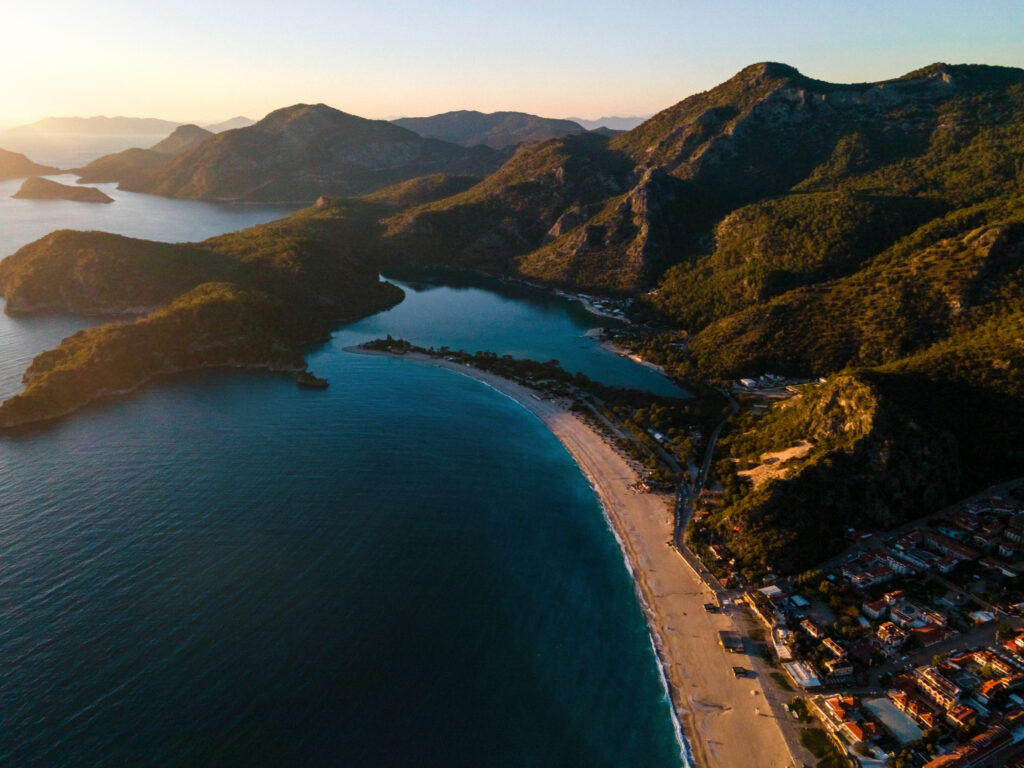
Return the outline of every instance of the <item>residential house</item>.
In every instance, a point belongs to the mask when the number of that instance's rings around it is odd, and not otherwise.
[[[987,556],[979,559],[978,564],[983,567],[997,572],[1008,578],[1015,578],[1018,574],[1013,568],[1006,563],[991,556]]]
[[[905,691],[892,691],[887,694],[889,699],[897,709],[904,712],[925,728],[932,728],[936,726],[938,719],[934,710],[930,704],[924,700]]]
[[[876,620],[884,616],[888,608],[887,604],[884,600],[880,599],[875,601],[866,601],[862,603],[861,610],[868,617]]]
[[[871,742],[877,740],[883,734],[875,723],[871,722],[865,722],[859,723],[852,721],[848,721],[843,723],[841,731],[853,744],[864,742]]]
[[[876,633],[876,639],[881,651],[887,655],[891,655],[898,651],[904,645],[908,638],[908,634],[891,622],[885,622],[878,629]]]
[[[854,673],[854,667],[846,658],[837,658],[825,662],[824,667],[830,681],[851,677]]]

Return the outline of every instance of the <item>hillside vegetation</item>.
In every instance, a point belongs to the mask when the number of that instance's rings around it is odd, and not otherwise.
[[[92,203],[113,203],[113,199],[100,190],[92,187],[78,187],[66,185],[41,177],[29,177],[12,197],[20,199],[53,200],[63,200]]]
[[[274,111],[254,125],[217,134],[176,156],[171,162],[145,177],[120,180],[125,189],[169,196],[212,200],[277,201],[314,201],[321,195],[352,196],[364,194],[414,177],[437,173],[481,175],[497,168],[503,155],[486,147],[465,148],[441,141],[426,138],[386,121],[364,119],[323,105],[302,104]]]
[[[114,311],[164,305],[208,282],[229,283],[296,307],[320,307],[331,317],[393,299],[376,281],[376,269],[400,264],[469,267],[575,290],[635,298],[634,314],[663,332],[638,341],[647,357],[695,380],[722,380],[771,372],[828,381],[728,434],[717,466],[726,490],[710,519],[751,571],[799,568],[839,545],[846,525],[890,526],[991,481],[1024,472],[1024,69],[938,63],[890,81],[847,85],[816,81],[783,64],[759,63],[705,93],[689,97],[622,135],[573,134],[521,146],[510,156],[482,146],[471,149],[420,137],[394,124],[363,120],[317,104],[281,109],[253,126],[204,139],[139,184],[144,191],[208,199],[311,200],[322,194],[368,195],[365,199],[311,208],[277,223],[197,244],[159,246],[94,234],[52,234],[0,264],[0,284],[11,311]],[[782,475],[748,490],[723,460],[785,449],[806,437],[814,446]],[[146,283],[148,270],[164,276],[165,284]]]
[[[164,244],[103,233],[59,231],[25,247],[0,263],[0,290],[7,300],[7,312],[67,312],[142,316],[133,321],[109,324],[78,333],[36,358],[24,376],[26,391],[0,404],[0,429],[58,417],[102,397],[132,389],[159,375],[212,366],[237,366],[292,370],[303,369],[303,347],[324,339],[336,325],[385,308],[402,299],[400,288],[379,281],[376,267],[363,257],[375,233],[374,217],[369,206],[323,203],[282,220],[194,244]]]
[[[467,110],[462,110],[426,117],[401,118],[391,121],[397,125],[406,128],[425,138],[432,138],[467,146],[485,145],[495,149],[502,149],[523,143],[541,141],[575,133],[582,133],[586,129],[572,120],[545,118],[521,112],[506,112],[485,113]]]
[[[770,372],[830,380],[822,391],[804,394],[804,404],[746,425],[725,451],[776,451],[812,433],[815,447],[784,475],[748,493],[733,481],[712,520],[750,569],[797,568],[841,545],[844,525],[891,526],[986,483],[1024,472],[1024,315],[1021,301],[1024,265],[1024,71],[1010,68],[935,64],[888,82],[845,85],[815,81],[782,64],[749,66],[728,82],[663,111],[633,130],[602,142],[590,137],[568,137],[523,149],[497,172],[467,191],[390,217],[385,244],[399,258],[468,265],[588,292],[637,296],[642,316],[688,334],[687,351],[668,345],[647,344],[651,358],[695,378],[727,379]],[[846,415],[841,427],[823,434],[813,415],[840,410]]]
[[[931,510],[949,499],[960,487],[958,444],[947,431],[920,424],[866,376],[843,374],[776,408],[761,420],[747,418],[723,444],[722,449],[740,462],[756,463],[760,454],[784,450],[802,439],[814,443],[807,455],[788,461],[786,479],[773,479],[753,490],[734,492],[727,503],[716,508],[707,521],[721,532],[747,571],[755,576],[774,569],[789,572],[807,569],[825,555],[843,548],[846,528],[888,528]]]

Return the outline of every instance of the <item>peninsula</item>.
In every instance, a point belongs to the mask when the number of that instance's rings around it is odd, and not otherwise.
[[[101,190],[91,187],[70,186],[40,177],[29,177],[12,197],[20,199],[47,200],[64,200],[91,203],[113,203],[115,200]]]
[[[56,232],[24,248],[0,263],[0,288],[7,298],[7,313],[69,312],[131,318],[75,333],[56,348],[38,355],[24,375],[25,391],[0,404],[0,430],[56,419],[104,397],[131,391],[154,378],[183,371],[212,367],[240,367],[303,372],[303,351],[309,344],[327,339],[332,328],[397,303],[404,296],[399,288],[379,280],[376,269],[360,259],[361,245],[374,227],[361,208],[324,203],[288,219],[195,244],[165,244],[100,233]]]
[[[35,163],[22,154],[0,149],[0,180],[14,179],[38,175],[44,175],[58,173],[59,169]]]

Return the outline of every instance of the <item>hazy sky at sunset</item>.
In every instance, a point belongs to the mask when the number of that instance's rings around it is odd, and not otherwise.
[[[763,60],[783,61],[816,78],[845,82],[891,78],[935,61],[1024,65],[1024,3],[1020,0],[820,0],[814,3],[773,0],[661,0],[629,2],[535,0],[410,2],[326,0],[164,0],[158,3],[135,0],[1,0],[0,19],[6,34],[0,52],[0,126],[9,126],[53,115],[130,115],[213,122],[240,114],[258,118],[274,108],[298,102],[322,102],[365,117],[432,114],[453,109],[520,110],[554,117],[649,114],[726,79],[747,64]]]

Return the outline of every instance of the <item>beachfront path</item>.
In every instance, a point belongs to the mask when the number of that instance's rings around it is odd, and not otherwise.
[[[702,607],[713,596],[671,545],[673,527],[672,496],[634,492],[630,486],[638,480],[634,471],[604,440],[568,410],[565,403],[537,398],[531,390],[489,373],[438,358],[409,353],[401,359],[437,366],[471,377],[512,398],[540,418],[569,450],[596,490],[633,567],[636,583],[666,671],[674,704],[697,765],[703,768],[787,768],[795,763],[758,679],[734,677],[732,665],[754,668],[747,656],[727,653],[718,645],[718,630],[740,628],[729,614],[707,614]]]

